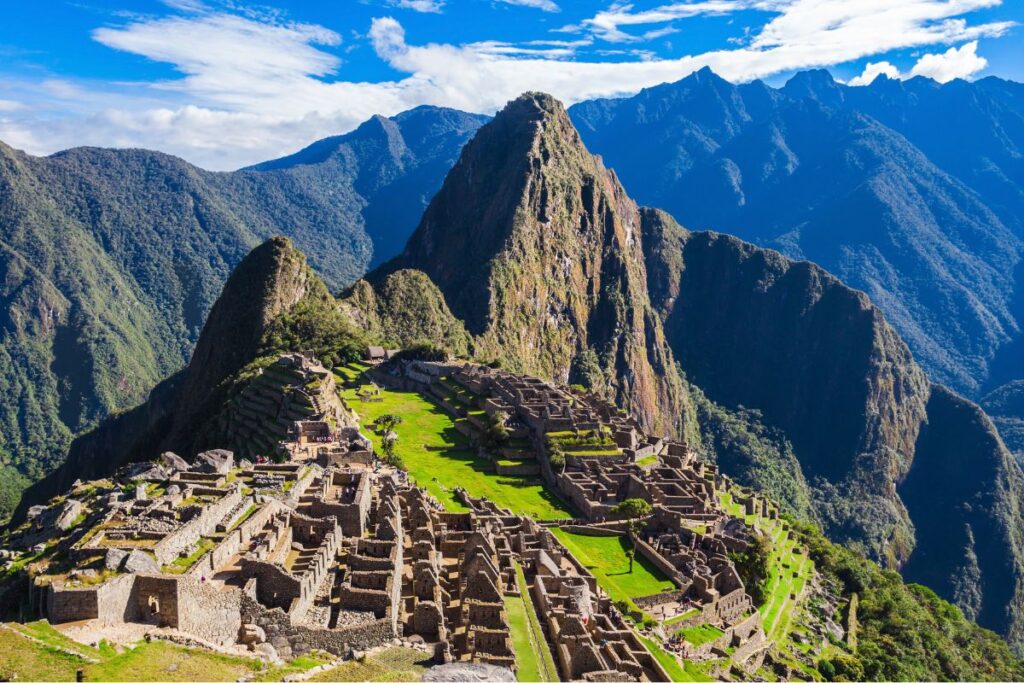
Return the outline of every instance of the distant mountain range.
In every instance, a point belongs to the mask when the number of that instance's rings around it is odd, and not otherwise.
[[[640,202],[664,208],[688,228],[721,230],[823,266],[846,283],[869,294],[901,334],[932,378],[977,399],[1011,380],[1024,378],[1024,240],[1024,85],[993,78],[941,85],[923,77],[901,82],[881,77],[865,88],[837,84],[825,70],[799,73],[779,90],[758,81],[735,86],[705,69],[680,81],[651,88],[631,98],[583,102],[569,112],[588,147],[600,154]]]

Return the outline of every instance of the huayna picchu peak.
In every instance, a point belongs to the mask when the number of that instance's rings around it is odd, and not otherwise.
[[[755,80],[737,86],[707,68],[628,97],[565,105],[546,92],[525,92],[488,117],[430,105],[379,117],[286,156],[231,172],[207,172],[160,152],[82,148],[40,158],[0,146],[0,515],[13,511],[0,540],[0,680],[55,679],[674,681],[1024,680],[1024,473],[1014,450],[1024,441],[1024,375],[1017,377],[1019,234],[1012,155],[981,133],[965,151],[936,138],[922,103],[945,103],[970,121],[998,120],[1016,145],[1016,91],[1000,82],[953,85],[917,78],[850,87],[821,69],[794,75],[782,89]],[[963,323],[935,324],[949,306]]]

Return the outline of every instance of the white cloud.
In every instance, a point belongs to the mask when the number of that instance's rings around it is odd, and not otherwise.
[[[946,52],[938,54],[925,54],[916,63],[910,72],[910,76],[923,76],[931,78],[941,83],[945,83],[956,78],[966,78],[984,69],[987,65],[987,60],[977,54],[978,42],[976,40],[965,44],[959,48],[951,47]]]
[[[552,0],[500,0],[498,1],[507,4],[535,8],[540,9],[546,12],[559,12],[561,8]]]
[[[931,78],[941,83],[945,83],[956,78],[967,78],[987,67],[987,60],[977,54],[978,41],[974,40],[959,47],[951,47],[943,53],[927,54],[921,56],[909,72],[904,74],[892,63],[885,61],[867,64],[862,74],[851,79],[848,84],[852,86],[860,86],[869,85],[881,74],[893,79],[904,79],[920,76]]]
[[[981,59],[970,45],[980,37],[1001,35],[1009,23],[968,24],[963,14],[997,4],[997,0],[701,0],[637,12],[627,5],[614,5],[576,28],[584,34],[576,40],[530,41],[516,44],[485,40],[461,45],[409,43],[403,26],[391,16],[374,19],[367,35],[378,57],[403,76],[383,83],[345,80],[343,63],[329,49],[341,43],[338,33],[320,26],[290,23],[277,16],[240,15],[210,10],[162,18],[138,18],[94,31],[94,38],[106,46],[172,65],[181,77],[135,85],[58,80],[4,84],[5,97],[30,105],[26,112],[12,111],[0,122],[0,138],[38,154],[80,144],[151,147],[176,154],[208,168],[227,169],[286,154],[320,137],[346,132],[374,114],[391,115],[423,103],[491,113],[525,90],[544,90],[570,104],[583,99],[621,95],[682,77],[706,65],[733,81],[745,81],[791,70],[849,62],[894,50],[968,42],[962,48],[920,59],[920,69],[942,77],[975,68]],[[667,30],[688,13],[722,13],[739,6],[759,8],[774,15],[742,45],[664,60],[642,50],[610,63],[582,57],[577,50],[622,31],[633,44],[637,35]],[[622,27],[632,27],[639,32],[626,34]]]
[[[27,107],[22,103],[14,100],[4,99],[0,99],[0,112],[12,112],[25,109]]]
[[[418,12],[427,13],[440,13],[445,4],[444,0],[398,0],[394,5],[401,8],[411,9]]]
[[[887,61],[877,62],[878,63],[870,62],[866,65],[862,74],[851,79],[847,84],[851,86],[865,86],[871,84],[881,74],[893,79],[898,79],[901,75],[899,69],[894,65]]]
[[[572,32],[587,31],[604,40],[611,42],[633,42],[655,38],[665,34],[655,30],[639,35],[623,31],[620,27],[658,24],[703,15],[719,15],[726,14],[758,4],[751,0],[704,0],[696,2],[682,2],[660,6],[650,10],[634,12],[632,4],[618,3],[575,26],[563,27],[563,31]]]

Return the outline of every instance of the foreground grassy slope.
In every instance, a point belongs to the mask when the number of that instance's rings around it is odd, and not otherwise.
[[[326,656],[309,655],[297,658],[280,667],[270,667],[253,658],[226,655],[182,647],[163,641],[139,642],[135,646],[118,651],[105,642],[98,648],[91,648],[69,639],[45,622],[36,622],[28,624],[13,624],[0,629],[0,680],[74,681],[78,670],[82,669],[86,680],[119,681],[176,681],[180,680],[233,681],[243,677],[259,680],[280,680],[283,676],[307,670],[331,660]]]

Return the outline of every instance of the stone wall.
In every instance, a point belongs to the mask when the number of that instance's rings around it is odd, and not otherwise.
[[[89,619],[98,619],[105,624],[115,624],[136,618],[136,610],[132,597],[135,580],[135,575],[123,575],[110,580],[102,585],[94,587],[68,589],[51,585],[47,593],[46,613],[51,623],[59,623]]]
[[[211,535],[215,530],[216,526],[242,499],[241,491],[239,486],[235,486],[217,502],[204,507],[203,511],[198,516],[167,535],[152,548],[158,562],[162,565],[170,564],[185,551],[193,547],[199,541],[201,537]]]
[[[227,645],[235,642],[241,625],[241,591],[234,589],[221,591],[209,584],[193,580],[183,580],[179,585],[178,613],[179,617],[178,629],[198,637],[222,645]]]
[[[352,650],[363,650],[382,645],[394,638],[396,634],[392,621],[387,618],[373,620],[334,629],[316,629],[294,624],[283,610],[275,608],[269,609],[260,604],[255,598],[255,583],[250,580],[241,593],[241,617],[242,623],[259,625],[264,630],[267,640],[282,658],[299,655],[316,648],[340,656],[348,655]]]
[[[681,587],[688,583],[686,577],[676,568],[647,543],[639,538],[634,538],[638,554],[646,558],[675,583]]]
[[[162,626],[178,628],[180,623],[179,586],[180,579],[175,577],[156,575],[136,575],[133,589],[131,595],[131,600],[134,604],[135,616],[137,621],[156,623]]]

